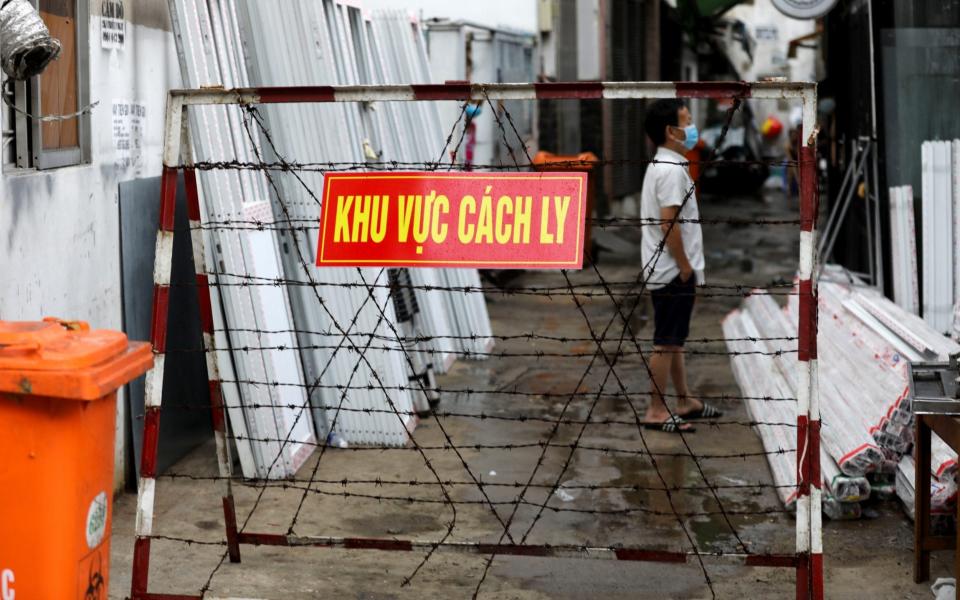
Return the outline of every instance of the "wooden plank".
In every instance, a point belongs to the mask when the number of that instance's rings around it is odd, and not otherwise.
[[[38,5],[38,11],[62,17],[67,17],[74,18],[76,15],[76,0],[39,0]]]
[[[929,428],[933,430],[949,446],[956,451],[960,446],[960,421],[957,417],[946,415],[926,415],[925,420]]]
[[[72,17],[65,17],[54,13],[40,12],[41,16],[49,29],[52,36],[61,41],[62,49],[59,57],[50,63],[40,77],[40,114],[45,115],[67,114],[78,111],[77,81],[76,20]],[[43,122],[41,126],[42,149],[51,150],[77,147],[79,143],[79,124],[77,118],[63,121]]]
[[[917,415],[916,422],[915,463],[915,508],[914,523],[915,527],[914,572],[914,581],[918,584],[929,579],[929,551],[926,547],[929,535],[931,491],[930,487],[931,467],[931,431],[924,415]]]

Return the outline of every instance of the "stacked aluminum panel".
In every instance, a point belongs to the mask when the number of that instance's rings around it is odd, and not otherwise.
[[[444,287],[476,290],[471,292],[437,292],[427,299],[431,308],[422,312],[429,314],[442,311],[433,302],[441,298],[445,301],[449,325],[453,330],[446,334],[436,331],[436,335],[452,335],[456,345],[434,346],[437,351],[458,351],[469,357],[482,358],[475,353],[488,352],[493,345],[492,331],[484,296],[479,291],[481,284],[476,269],[444,269],[435,275]],[[371,28],[374,37],[385,51],[380,53],[383,83],[431,83],[429,67],[423,35],[416,21],[403,11],[376,11],[373,16]],[[429,154],[408,149],[396,159],[404,161],[434,161],[444,158],[442,150],[450,131],[445,131],[440,124],[436,102],[431,102],[400,103],[398,109],[398,132],[408,132],[407,138],[416,141],[420,148],[429,148]],[[411,274],[415,285],[422,285],[426,283],[424,274],[415,269]],[[426,321],[425,326],[439,327]],[[450,363],[446,358],[435,362]],[[427,142],[419,141],[426,134]],[[444,365],[436,364],[440,370]]]
[[[457,342],[460,352],[471,358],[486,358],[481,353],[488,352],[493,346],[492,330],[486,307],[484,296],[481,292],[481,284],[477,270],[472,269],[447,269],[441,272],[446,285],[457,290],[467,290],[449,292],[446,296],[449,311],[453,315],[452,320],[456,328]]]
[[[960,212],[960,140],[952,141],[932,141],[924,142],[921,149],[922,175],[923,288],[923,318],[939,332],[948,332],[952,326],[952,310],[955,302],[960,296],[955,281],[960,275],[960,253],[954,225],[955,213]]]
[[[959,297],[954,307],[953,326],[952,336],[954,340],[960,341],[960,299]]]
[[[395,336],[396,321],[385,269],[317,268],[314,263],[317,252],[317,237],[311,233],[293,232],[282,237],[286,278],[311,285],[295,285],[291,291],[307,382],[320,382],[311,399],[318,423],[326,430],[333,429],[348,443],[401,445],[407,442],[407,431],[413,427],[411,392],[407,391],[408,369]],[[302,0],[286,2],[243,2],[242,34],[252,81],[261,86],[300,86],[324,84],[356,84],[372,61],[363,27],[357,27],[358,9],[335,2]],[[267,148],[266,159],[306,163],[329,162],[364,163],[367,149],[380,131],[378,117],[368,108],[354,103],[270,105],[256,107],[263,115],[273,146]],[[323,178],[321,171],[305,170],[292,174],[272,174],[275,189],[273,211],[278,221],[310,222],[318,219]]]
[[[423,36],[418,22],[402,11],[376,11],[367,23],[368,36],[371,40],[375,59],[372,71],[375,83],[395,84],[406,83],[432,83]],[[408,102],[404,103],[386,103],[382,108],[390,124],[385,130],[384,144],[381,150],[381,160],[394,160],[405,163],[431,163],[444,160],[447,137],[451,134],[440,121],[437,102]],[[415,286],[420,312],[415,322],[416,334],[429,338],[425,345],[430,351],[424,360],[439,372],[445,372],[453,362],[460,347],[455,338],[461,334],[458,319],[462,316],[453,310],[452,292],[423,289],[429,287],[446,287],[450,285],[444,270],[426,269],[410,269],[411,282]],[[472,305],[472,310],[481,311],[476,317],[490,324],[482,296],[479,305]]]
[[[409,379],[413,374],[395,338],[398,330],[386,269],[317,269],[315,236],[282,228],[278,231],[212,231],[212,247],[224,256],[211,257],[211,265],[223,263],[224,278],[285,279],[309,285],[224,287],[225,314],[218,318],[220,348],[283,347],[286,351],[232,353],[237,372],[226,355],[219,358],[225,379],[290,384],[278,386],[243,385],[225,390],[229,406],[258,404],[278,407],[272,411],[233,409],[230,414],[246,476],[287,476],[296,470],[315,442],[314,422],[322,440],[332,428],[348,443],[404,445],[415,422]],[[189,87],[216,85],[227,87],[431,82],[420,24],[400,12],[386,12],[369,19],[353,2],[299,0],[286,2],[219,0],[170,0],[184,80]],[[264,126],[238,107],[206,107],[190,111],[199,159],[211,161],[326,163],[434,162],[442,157],[446,137],[434,103],[402,102],[380,105],[353,103],[269,105],[254,107]],[[403,333],[426,340],[406,350],[424,353],[414,362],[445,371],[457,354],[487,350],[493,342],[483,294],[424,289],[434,287],[480,288],[476,270],[409,270],[420,311]],[[206,221],[318,221],[322,174],[316,170],[297,171],[221,170],[201,173]],[[257,442],[250,439],[286,440],[289,431],[295,443]]]
[[[914,314],[919,314],[919,295],[913,191],[911,186],[890,187],[890,212],[892,265],[894,289],[894,300],[905,310]]]
[[[333,429],[347,443],[404,445],[414,424],[413,408],[422,406],[408,389],[412,372],[396,333],[424,338],[424,343],[406,346],[416,365],[430,364],[438,372],[447,369],[459,350],[490,347],[490,324],[482,294],[423,289],[448,286],[480,288],[476,271],[409,270],[419,309],[411,326],[398,327],[386,269],[316,269],[316,236],[282,227],[276,232],[238,232],[229,250],[252,252],[248,239],[256,238],[261,257],[260,271],[234,261],[225,268],[229,273],[297,282],[288,287],[251,286],[248,294],[270,295],[257,305],[243,298],[232,299],[225,317],[234,347],[267,346],[263,336],[272,336],[270,346],[289,348],[269,355],[274,362],[296,367],[296,373],[253,372],[240,363],[236,379],[294,384],[269,388],[272,395],[284,395],[288,426],[308,429],[313,441],[312,420],[322,439]],[[402,13],[385,13],[370,20],[354,2],[296,0],[284,3],[226,0],[171,0],[186,85],[263,86],[399,83],[431,82],[420,25]],[[448,136],[442,129],[434,103],[402,102],[379,105],[353,103],[268,105],[254,107],[249,115],[237,107],[199,109],[199,118],[220,118],[221,122],[199,124],[208,137],[196,143],[202,159],[247,162],[345,163],[361,167],[367,162],[436,162]],[[202,181],[205,193],[225,198],[245,210],[207,209],[207,220],[235,219],[301,223],[319,219],[322,172],[304,168],[293,172],[247,170],[205,172]],[[256,416],[235,411],[230,421],[242,442],[262,429],[247,423]],[[254,446],[245,475],[259,475],[268,457]],[[266,313],[262,321],[237,317],[245,310]],[[247,389],[231,391],[249,405]],[[261,437],[284,439],[281,431]],[[258,340],[239,339],[259,335]]]
[[[254,382],[224,386],[224,394],[244,476],[249,477],[284,477],[292,475],[314,449],[315,437],[311,419],[303,414],[307,402],[300,362],[295,354],[276,350],[244,350],[218,356],[221,373],[227,381]],[[216,86],[234,87],[248,84],[237,44],[235,4],[230,0],[170,0],[170,8],[183,80],[189,87]],[[215,314],[218,348],[288,347],[296,343],[290,331],[294,328],[289,301],[282,286],[225,286],[214,299],[214,305],[223,305],[224,315]],[[225,283],[283,278],[278,240],[268,231],[243,231],[215,229],[209,231],[207,270],[223,273],[216,278]],[[272,219],[266,181],[258,173],[230,170],[200,172],[199,177],[202,209],[207,221],[258,220],[269,223]],[[196,107],[189,109],[191,140],[197,159],[211,161],[255,161],[257,149],[245,133],[239,108],[235,107]]]

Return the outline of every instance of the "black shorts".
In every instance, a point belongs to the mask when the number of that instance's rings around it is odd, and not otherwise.
[[[658,289],[651,290],[655,326],[654,341],[654,346],[683,346],[689,334],[689,327],[696,296],[696,276],[692,275],[686,282],[682,282],[679,275],[666,285]]]

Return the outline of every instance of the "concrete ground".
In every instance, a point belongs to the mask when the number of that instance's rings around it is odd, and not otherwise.
[[[659,477],[648,458],[637,453],[647,444],[651,452],[687,453],[679,437],[650,431],[641,438],[635,425],[587,425],[579,445],[616,449],[615,453],[579,448],[560,480],[583,485],[637,485],[640,490],[590,489],[551,498],[549,507],[599,512],[545,511],[526,541],[544,544],[626,545],[662,550],[690,550],[684,528],[702,552],[734,552],[741,550],[734,532],[752,552],[791,552],[794,544],[794,523],[770,488],[726,488],[718,491],[730,524],[720,514],[710,491],[686,490],[670,494],[677,513],[712,513],[683,517],[681,529],[664,493],[643,488],[661,486],[661,475],[668,487],[711,484],[720,486],[773,483],[763,456],[700,459],[703,476],[689,456],[658,457]],[[424,556],[419,553],[243,546],[243,563],[221,565],[223,530],[217,482],[160,478],[157,488],[155,534],[215,543],[211,545],[154,540],[149,587],[152,592],[196,593],[203,587],[210,595],[255,598],[470,598],[486,558],[459,554],[434,554],[408,586],[401,586]],[[593,560],[497,557],[481,591],[480,598],[708,598],[712,595],[700,566]],[[482,361],[461,360],[440,380],[441,387],[519,390],[536,396],[495,395],[445,396],[441,410],[511,416],[558,417],[566,398],[557,395],[574,391],[595,347],[591,342],[501,341],[496,349],[509,352],[569,352],[586,357],[492,358]],[[930,598],[929,584],[912,584],[912,526],[895,500],[873,504],[863,521],[824,523],[826,584],[829,598]],[[312,485],[297,518],[295,532],[303,534],[438,540],[454,518],[436,486]],[[793,277],[798,249],[795,226],[748,226],[705,225],[709,283],[760,285]],[[490,483],[525,482],[539,458],[549,422],[444,418],[441,424],[456,445],[534,444],[520,449],[463,449],[462,456],[473,473]],[[609,297],[581,297],[589,327],[569,295],[541,296],[490,293],[487,301],[496,335],[535,333],[582,338],[601,331],[615,313]],[[329,450],[317,474],[323,480],[375,478],[432,481],[422,456],[411,450],[369,451]],[[713,565],[705,569],[717,598],[792,597],[794,573],[790,570]],[[458,504],[451,540],[495,542],[502,529],[474,486],[454,485],[448,489]],[[135,495],[124,495],[114,504],[111,599],[129,594]],[[761,453],[759,438],[748,426],[704,426],[686,439],[695,455]],[[266,491],[246,526],[247,531],[285,533],[304,492],[276,487]],[[695,354],[688,358],[691,388],[700,394],[739,394],[724,354]],[[613,250],[600,256],[600,272],[608,282],[635,279],[640,259],[627,230],[608,229],[599,240]],[[703,217],[795,218],[795,208],[785,199],[707,200],[702,203]],[[700,298],[691,338],[721,338],[720,319],[741,300],[737,295]],[[536,482],[550,484],[556,481],[581,426],[563,424],[543,457]],[[615,373],[630,392],[646,392],[649,381],[641,358],[633,352],[618,360]],[[426,451],[426,456],[444,481],[469,479],[460,461],[451,450]],[[216,474],[213,444],[207,444],[174,467],[177,473]],[[604,397],[596,403],[591,419],[631,421],[635,414],[624,400]],[[444,445],[440,424],[428,418],[414,432],[419,445]],[[513,286],[564,286],[561,274],[526,272]],[[258,490],[236,485],[238,514],[246,520]],[[608,369],[600,361],[580,385],[580,391],[597,391]],[[566,416],[585,420],[594,398],[579,394],[571,404]],[[517,537],[533,523],[535,506],[518,509],[512,530]],[[516,487],[487,488],[493,502],[508,502],[518,494]],[[932,567],[934,577],[948,574],[952,554],[936,553]],[[434,500],[430,503],[337,496],[343,492]],[[729,400],[724,421],[747,420],[742,405]],[[588,269],[571,276],[575,283],[596,283],[597,277]],[[724,351],[722,341],[690,345],[700,351]],[[526,498],[542,504],[548,491],[537,487]],[[505,520],[512,507],[499,503],[496,509]],[[605,390],[615,392],[619,383],[611,378]],[[634,408],[641,412],[647,403],[641,397]],[[309,477],[312,460],[298,477]],[[649,324],[638,335],[650,338]],[[621,324],[610,331],[619,338]]]

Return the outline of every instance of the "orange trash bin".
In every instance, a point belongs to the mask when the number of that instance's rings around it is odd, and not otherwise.
[[[63,599],[107,599],[114,460],[116,389],[149,370],[154,359],[148,343],[128,342],[125,333],[90,329],[86,323],[46,319],[42,322],[0,322],[0,544],[0,600]]]
[[[595,200],[595,181],[592,172],[598,161],[597,156],[591,152],[584,152],[577,155],[559,155],[544,151],[539,151],[534,157],[532,162],[534,170],[541,171],[579,171],[588,173],[587,182],[587,196],[586,217],[584,225],[584,243],[583,250],[584,260],[591,258],[592,230],[590,221],[593,217],[593,211]]]

